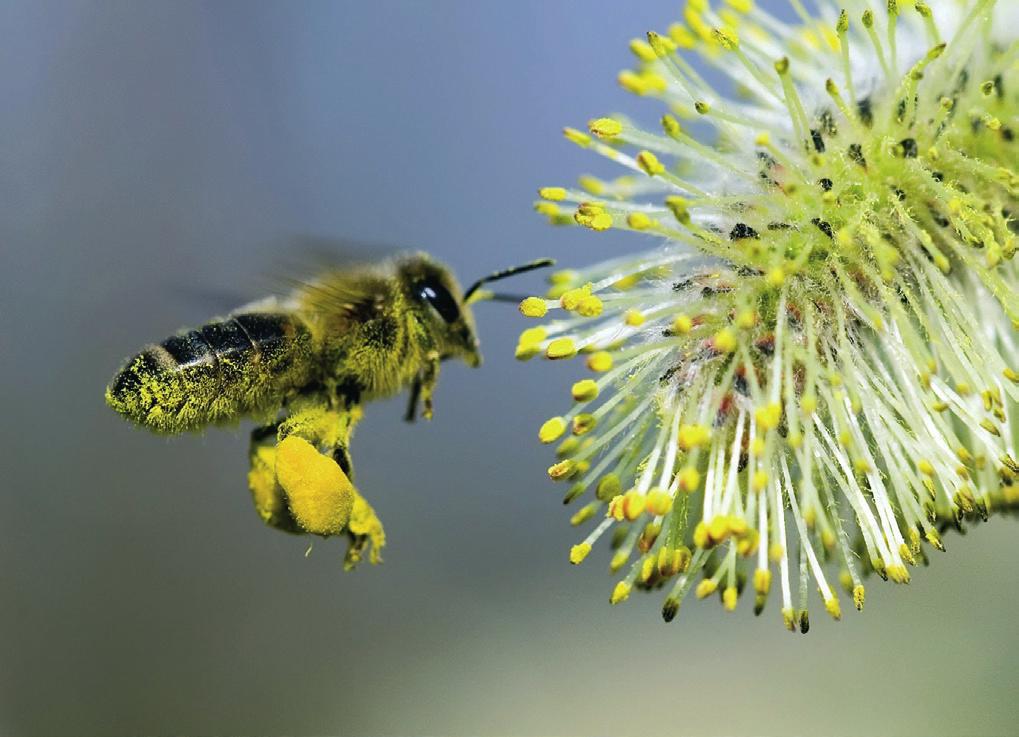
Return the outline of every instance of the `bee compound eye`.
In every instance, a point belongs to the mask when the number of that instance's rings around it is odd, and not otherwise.
[[[433,281],[427,281],[420,284],[418,288],[418,293],[421,298],[430,304],[447,324],[455,322],[460,316],[460,309],[452,294],[440,283]]]

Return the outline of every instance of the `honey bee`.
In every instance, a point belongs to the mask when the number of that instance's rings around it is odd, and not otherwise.
[[[184,330],[158,344],[147,345],[114,376],[106,391],[106,404],[129,420],[157,433],[177,434],[252,418],[259,424],[251,433],[248,481],[256,511],[267,525],[293,533],[329,536],[344,534],[350,539],[344,567],[354,567],[368,550],[371,562],[378,562],[385,537],[380,521],[354,485],[350,441],[366,402],[411,390],[406,420],[413,421],[420,406],[426,420],[432,417],[434,392],[442,360],[458,358],[474,368],[482,363],[471,305],[484,299],[516,299],[482,289],[484,284],[553,264],[548,258],[490,274],[462,292],[451,270],[424,253],[411,253],[381,262],[332,270],[309,282],[299,284],[289,296],[258,301],[194,330]]]

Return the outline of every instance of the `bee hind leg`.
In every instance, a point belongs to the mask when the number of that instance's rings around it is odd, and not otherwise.
[[[360,408],[332,409],[323,403],[311,402],[295,407],[291,415],[278,425],[256,430],[252,435],[252,469],[248,477],[257,511],[267,524],[292,532],[331,536],[345,534],[349,540],[345,569],[353,568],[368,550],[370,563],[381,562],[380,549],[385,543],[384,530],[374,511],[357,490],[352,481],[352,465],[348,447],[353,428],[360,417]]]
[[[433,416],[433,393],[438,380],[440,365],[440,359],[439,354],[435,351],[430,351],[427,356],[427,362],[416,383],[420,381],[420,395],[423,408],[422,414],[426,420],[431,420]]]

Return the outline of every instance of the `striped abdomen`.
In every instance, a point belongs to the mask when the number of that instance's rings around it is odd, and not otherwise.
[[[106,392],[107,403],[119,413],[138,423],[160,432],[174,433],[198,429],[207,425],[231,421],[244,415],[272,413],[279,408],[287,393],[307,381],[310,371],[311,337],[306,325],[297,317],[286,313],[252,312],[240,314],[169,338],[157,345],[150,345],[132,359],[114,378]]]

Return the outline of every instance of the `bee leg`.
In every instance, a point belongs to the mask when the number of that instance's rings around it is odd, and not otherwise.
[[[374,511],[357,490],[352,481],[352,469],[349,442],[354,427],[361,417],[361,408],[357,405],[340,409],[330,408],[329,403],[319,399],[295,405],[290,416],[279,425],[275,450],[275,482],[298,531],[328,536],[346,533],[349,543],[344,565],[348,570],[354,567],[368,550],[370,563],[381,562],[380,550],[385,544],[384,530]]]
[[[421,385],[420,394],[423,407],[423,415],[426,420],[431,420],[433,416],[433,404],[432,395],[438,380],[440,365],[440,358],[438,352],[433,350],[428,353],[426,359],[426,366],[419,377]]]
[[[412,384],[408,401],[408,405],[403,419],[410,424],[416,421],[417,407],[420,400],[422,389],[422,379],[419,373],[414,379]]]
[[[256,429],[252,432],[249,453],[250,468],[248,475],[248,483],[255,509],[262,521],[268,525],[290,533],[302,533],[290,512],[282,489],[276,481],[277,439],[277,425],[267,425]]]

